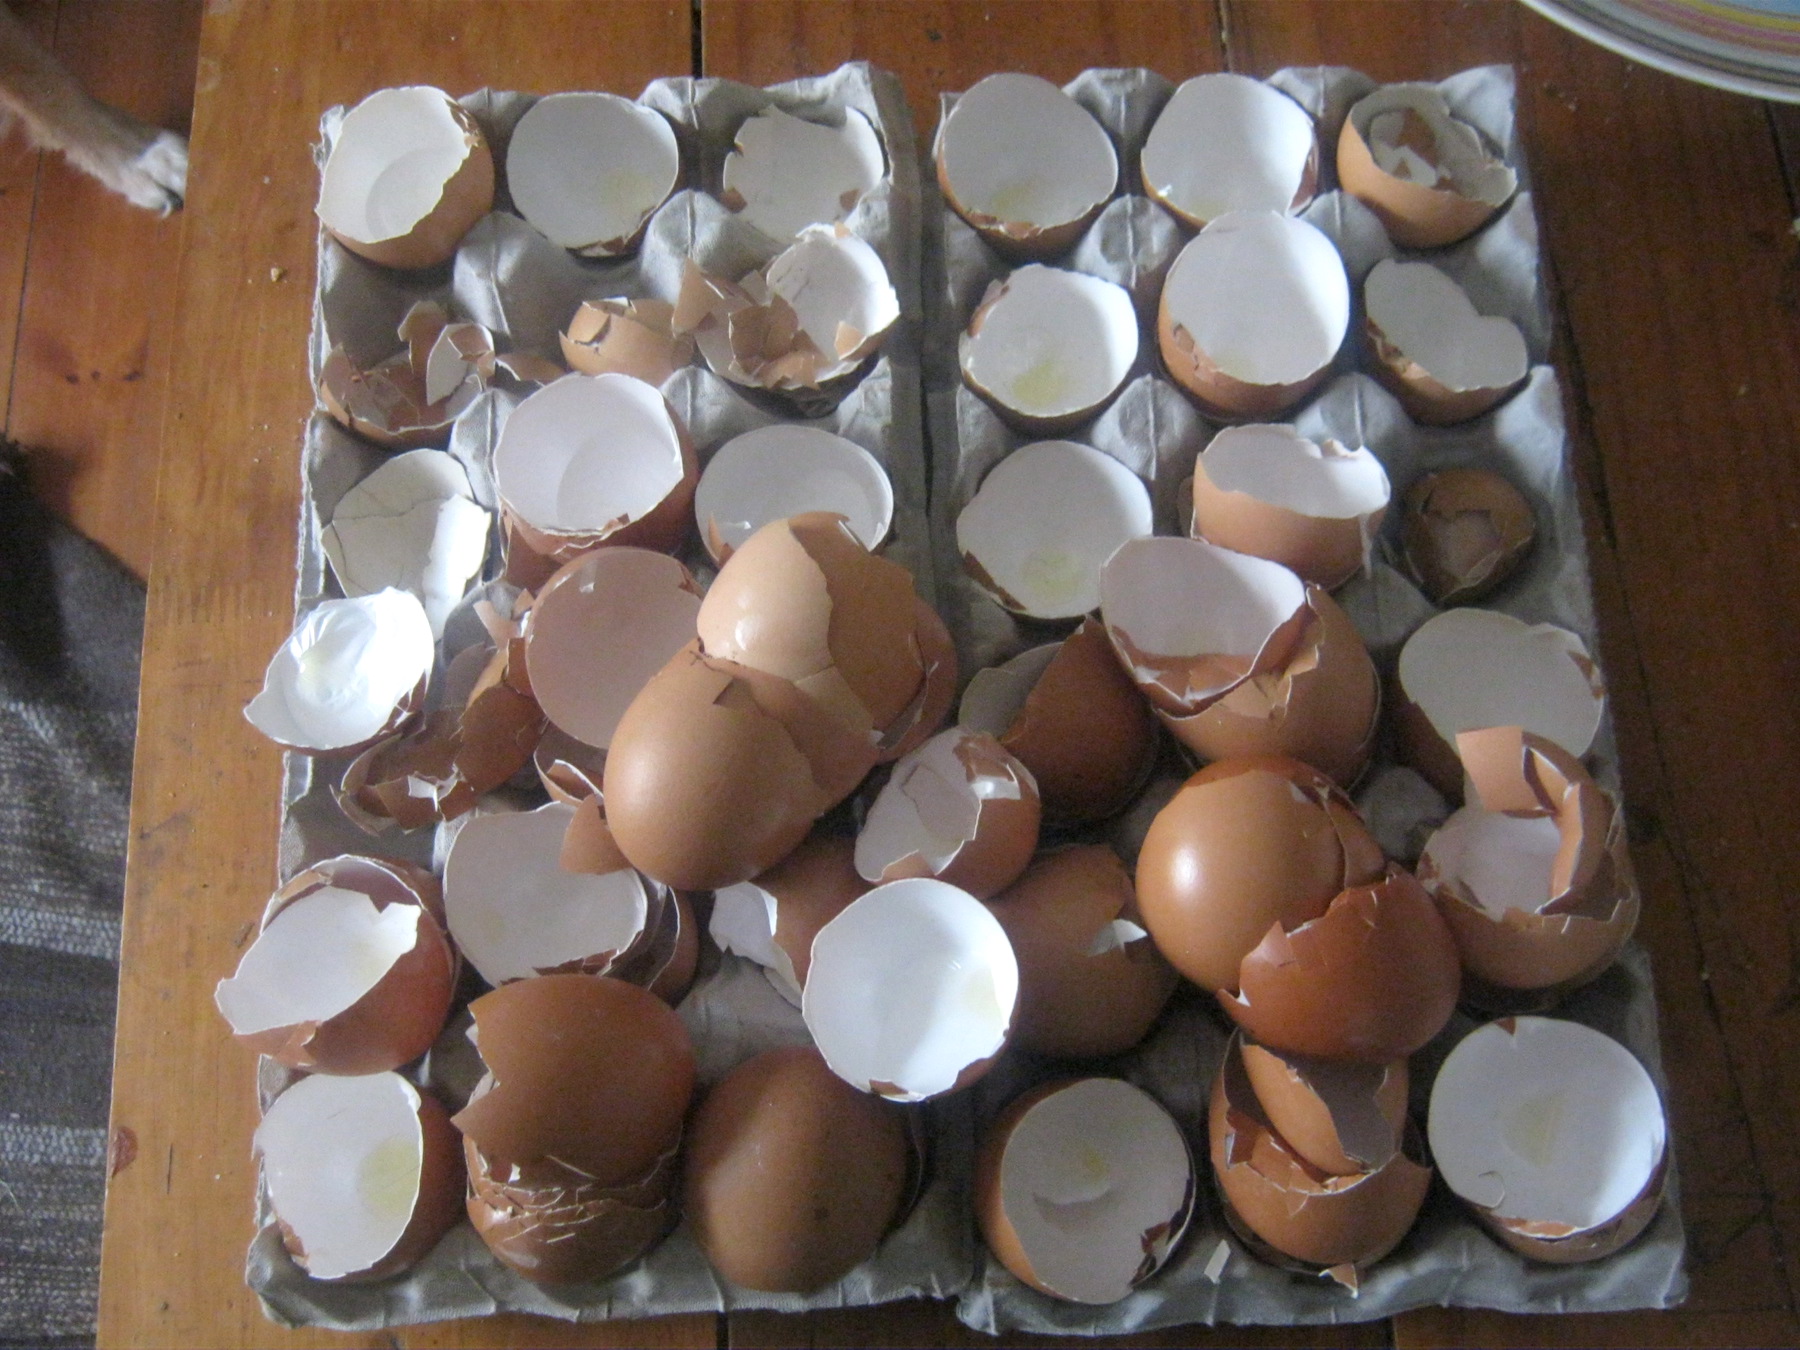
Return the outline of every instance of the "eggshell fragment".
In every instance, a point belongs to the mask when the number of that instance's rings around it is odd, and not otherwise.
[[[753,1290],[804,1293],[829,1285],[872,1256],[900,1209],[908,1167],[908,1140],[900,1108],[855,1089],[832,1073],[817,1050],[809,1046],[774,1049],[744,1062],[709,1091],[697,1113],[687,1138],[683,1209],[696,1243],[717,1272],[733,1283]]]
[[[1178,1246],[1192,1215],[1195,1191],[1192,1159],[1179,1127],[1161,1105],[1140,1089],[1115,1078],[1090,1078],[1046,1085],[1015,1100],[987,1131],[979,1154],[974,1185],[978,1218],[988,1245],[1013,1274],[1040,1291],[1070,1301],[1098,1305],[1118,1302],[1155,1274]]]
[[[1089,113],[1054,84],[1037,76],[1011,72],[989,75],[960,96],[939,127],[934,151],[939,183],[948,205],[995,247],[1013,256],[1047,258],[1071,246],[1101,210],[1118,185],[1118,158],[1109,135]]]
[[[1142,1041],[1180,980],[1176,972],[1158,952],[1141,922],[1130,872],[1111,848],[1103,844],[1068,847],[1039,856],[1018,880],[994,897],[989,905],[1008,935],[1019,964],[1020,991],[1013,1038],[1023,1049],[1060,1057],[1089,1057],[1121,1053]]]
[[[1497,405],[1522,384],[1529,372],[1529,357],[1522,333],[1509,318],[1479,315],[1466,294],[1453,280],[1428,262],[1403,263],[1388,258],[1377,263],[1364,282],[1365,332],[1375,358],[1371,369],[1381,383],[1394,393],[1413,420],[1426,425],[1447,425],[1476,417]]]
[[[574,805],[600,795],[606,752],[578,741],[553,726],[547,725],[531,756],[540,782],[551,799]]]
[[[834,1073],[861,1090],[899,1101],[921,1101],[967,1085],[984,1074],[1007,1041],[1018,996],[1018,966],[1003,928],[985,906],[957,887],[925,877],[879,885],[850,905],[816,934],[801,1010],[811,1036]]]
[[[316,389],[321,404],[339,424],[387,448],[408,449],[443,443],[454,420],[478,396],[494,369],[492,336],[477,324],[451,324],[441,304],[423,300],[410,307],[398,328],[399,347],[391,356],[366,369],[359,368],[342,346],[334,346],[321,362]],[[477,363],[458,360],[447,378],[441,358],[433,370],[433,355],[444,344],[470,341],[488,357],[485,372]]]
[[[268,666],[262,691],[245,707],[245,716],[258,731],[286,748],[313,754],[357,749],[396,729],[421,702],[436,653],[430,621],[418,598],[405,591],[387,588],[368,596],[322,601],[305,614]]]
[[[1224,548],[1282,563],[1307,581],[1331,591],[1367,567],[1372,543],[1390,501],[1391,485],[1379,460],[1366,448],[1350,450],[1331,437],[1317,443],[1287,425],[1256,424],[1224,429],[1211,441],[1196,462],[1192,493],[1193,509],[1191,534]]]
[[[311,1278],[328,1281],[373,1279],[397,1272],[424,1256],[455,1223],[464,1187],[456,1136],[441,1105],[393,1072],[351,1076],[313,1075],[294,1081],[269,1107],[255,1131],[253,1148],[261,1160],[263,1182],[289,1252]]]
[[[1235,211],[1214,219],[1178,255],[1165,281],[1158,313],[1159,349],[1168,372],[1206,412],[1227,417],[1266,418],[1295,404],[1324,379],[1348,329],[1351,293],[1343,262],[1331,240],[1310,224],[1272,211]]]
[[[589,375],[624,374],[659,386],[678,369],[690,363],[693,356],[692,337],[673,331],[674,305],[653,298],[617,298],[583,301],[559,338],[563,357],[572,370]]]
[[[845,109],[841,125],[834,126],[796,117],[772,105],[742,122],[722,169],[722,201],[771,238],[786,243],[811,224],[832,224],[844,218],[884,177],[886,162],[880,139],[866,116],[854,109]]]
[[[862,446],[820,428],[778,422],[732,438],[716,449],[701,476],[695,498],[695,513],[702,541],[714,562],[722,565],[755,531],[778,519],[814,512],[841,515],[853,535],[868,551],[878,549],[890,533],[894,508],[893,489],[885,469]]]
[[[492,156],[474,117],[442,91],[425,85],[378,90],[346,113],[322,172],[317,213],[321,222],[346,248],[377,263],[396,268],[427,268],[451,258],[466,231],[492,209],[495,179]]]
[[[1318,180],[1318,147],[1312,119],[1296,101],[1261,81],[1226,72],[1193,77],[1180,85],[1162,109],[1145,142],[1140,161],[1146,194],[1196,230],[1218,217],[1234,210],[1263,209],[1292,214],[1305,207],[1314,195]]]
[[[963,726],[995,736],[1031,773],[1038,785],[1043,819],[1048,822],[1088,822],[1114,815],[1132,801],[1153,766],[1158,746],[1154,715],[1115,659],[1101,623],[1091,618],[1061,643],[1031,649],[1003,665],[976,672],[964,693],[959,718]]]
[[[553,242],[587,256],[609,257],[633,252],[653,211],[674,191],[681,167],[674,130],[661,113],[613,94],[594,92],[557,93],[538,99],[516,124],[507,147],[507,186],[521,215]]]
[[[1530,550],[1535,536],[1535,518],[1529,502],[1507,479],[1489,470],[1453,467],[1423,476],[1408,489],[1402,506],[1401,541],[1405,565],[1427,596],[1439,606],[1465,605],[1488,595],[1511,577]]]
[[[1031,264],[990,285],[959,341],[959,362],[964,382],[1011,424],[1028,433],[1048,435],[1066,432],[1095,415],[1117,392],[1137,359],[1139,336],[1138,320],[1129,293],[1114,283],[1081,273]]]
[[[1578,758],[1586,754],[1597,731],[1604,706],[1604,685],[1596,666],[1578,635],[1551,624],[1530,625],[1497,611],[1458,607],[1444,612],[1423,623],[1402,648],[1397,667],[1398,694],[1395,725],[1401,757],[1453,801],[1462,799],[1463,771],[1453,746],[1459,732],[1515,725],[1551,741]]]
[[[1379,1169],[1400,1151],[1405,1133],[1408,1101],[1408,1066],[1405,1060],[1374,1064],[1273,1052],[1240,1034],[1242,1061],[1249,1082],[1271,1126],[1301,1159],[1329,1175],[1350,1175]]]
[[[964,567],[1003,607],[1030,618],[1058,619],[1082,616],[1099,605],[1099,569],[1124,541],[1149,536],[1154,528],[1149,493],[1142,480],[1110,455],[1070,441],[1046,441],[1019,447],[993,468],[956,519],[956,537]]]
[[[1337,167],[1342,188],[1374,211],[1395,243],[1411,248],[1430,248],[1455,242],[1480,228],[1517,189],[1517,176],[1486,146],[1478,130],[1453,116],[1440,89],[1425,84],[1399,84],[1382,87],[1353,105],[1342,126],[1337,152]]]
[[[810,961],[812,942],[820,928],[871,888],[856,870],[852,838],[815,833],[769,870],[746,882],[715,890],[710,932],[720,949],[740,955],[762,966],[772,986],[798,1008]]]
[[[1666,1171],[1667,1124],[1659,1093],[1641,1064],[1618,1041],[1575,1022],[1520,1016],[1489,1023],[1466,1036],[1447,1057],[1433,1085],[1428,1124],[1431,1147],[1446,1183],[1501,1242],[1531,1258],[1559,1264],[1599,1259],[1628,1244],[1647,1227],[1660,1203]]]
[[[870,808],[855,846],[856,869],[867,882],[889,882],[911,877],[935,877],[985,900],[1012,883],[1024,870],[1036,848],[1040,815],[1036,787],[1028,770],[990,736],[953,726],[897,762],[889,779]]]

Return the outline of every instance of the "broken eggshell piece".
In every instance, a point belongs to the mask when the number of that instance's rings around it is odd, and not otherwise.
[[[408,449],[443,443],[455,418],[473,402],[494,370],[491,334],[481,326],[467,323],[451,324],[441,304],[423,300],[410,307],[398,328],[399,349],[367,370],[359,368],[341,345],[332,347],[320,365],[316,389],[321,404],[339,424],[386,448]],[[476,354],[465,360],[460,352],[464,345]],[[447,349],[456,359],[441,355]]]
[[[1239,1033],[1238,1038],[1247,1079],[1272,1127],[1299,1157],[1329,1175],[1351,1175],[1375,1170],[1385,1165],[1401,1148],[1406,1126],[1409,1088],[1408,1065],[1405,1059],[1379,1064],[1276,1053]]]
[[[1490,151],[1477,129],[1453,116],[1441,90],[1426,84],[1398,84],[1382,87],[1353,105],[1343,124],[1337,151],[1338,175],[1344,191],[1357,198],[1378,217],[1395,243],[1407,248],[1430,248],[1452,243],[1474,232],[1511,198],[1518,185],[1516,174]]]
[[[1634,1055],[1612,1038],[1573,1021],[1519,1016],[1485,1024],[1462,1039],[1446,1059],[1432,1086],[1428,1127],[1431,1149],[1445,1181],[1492,1233],[1508,1246],[1533,1259],[1561,1264],[1602,1258],[1627,1244],[1647,1227],[1660,1202],[1666,1171],[1667,1123],[1656,1087]]]
[[[843,516],[850,531],[867,550],[876,550],[885,542],[893,523],[894,493],[887,473],[873,455],[854,442],[817,427],[779,423],[740,434],[718,447],[702,472],[695,496],[695,514],[702,542],[715,563],[722,565],[754,532],[773,521],[814,511]]]
[[[899,1101],[922,1101],[967,1085],[985,1073],[1006,1043],[1018,995],[1018,965],[1003,929],[988,909],[962,889],[930,878],[912,878],[875,887],[826,924],[815,938],[801,1006],[806,1025],[833,1072],[857,1088]]]
[[[786,243],[812,224],[832,224],[846,217],[860,199],[880,183],[887,167],[880,139],[867,117],[854,108],[845,109],[840,126],[798,118],[772,105],[742,122],[723,167],[721,200],[772,239]]]
[[[988,1128],[978,1156],[974,1186],[977,1216],[988,1245],[1012,1274],[1043,1293],[1070,1301],[1098,1305],[1117,1303],[1156,1273],[1179,1245],[1193,1211],[1195,1188],[1193,1161],[1182,1132],[1167,1110],[1141,1089],[1114,1078],[1090,1078],[1044,1085],[1015,1100]]]
[[[1450,468],[1423,476],[1408,489],[1402,507],[1401,544],[1406,567],[1428,597],[1439,606],[1467,605],[1489,594],[1511,577],[1530,550],[1535,536],[1535,515],[1524,495],[1500,474],[1478,468]]]
[[[1365,331],[1375,359],[1370,369],[1416,422],[1427,425],[1446,425],[1471,419],[1498,405],[1523,383],[1529,372],[1529,358],[1523,334],[1509,318],[1480,315],[1464,291],[1448,276],[1427,262],[1378,261],[1364,283]]]
[[[854,860],[855,843],[850,837],[815,833],[771,868],[750,880],[716,890],[709,932],[720,949],[760,964],[771,984],[794,1006],[800,1006],[813,940],[821,927],[871,888],[857,872]]]
[[[674,129],[661,113],[613,94],[594,92],[558,93],[538,99],[519,120],[509,140],[506,162],[507,184],[515,205],[526,220],[553,242],[587,256],[608,257],[633,252],[653,211],[674,191],[681,167]]]
[[[673,330],[674,306],[664,300],[622,297],[583,301],[559,338],[563,357],[572,370],[589,375],[626,374],[658,387],[693,358],[692,338]]]
[[[1228,72],[1193,77],[1180,85],[1158,115],[1143,148],[1140,163],[1146,194],[1195,230],[1234,210],[1265,209],[1292,215],[1311,201],[1318,183],[1318,150],[1312,117],[1291,98],[1259,80]]]

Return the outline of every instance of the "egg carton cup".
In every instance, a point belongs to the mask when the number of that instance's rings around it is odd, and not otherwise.
[[[1313,114],[1320,132],[1320,193],[1300,215],[1331,238],[1343,256],[1353,290],[1351,330],[1319,392],[1283,417],[1307,436],[1367,447],[1382,461],[1395,491],[1366,572],[1335,592],[1386,675],[1408,635],[1437,612],[1400,566],[1400,499],[1419,476],[1453,466],[1501,471],[1531,502],[1539,535],[1525,565],[1481,606],[1570,629],[1597,652],[1587,550],[1571,468],[1558,374],[1548,364],[1552,327],[1530,185],[1516,135],[1514,73],[1500,65],[1464,71],[1438,84],[1454,115],[1478,127],[1520,176],[1520,190],[1494,220],[1458,245],[1422,251],[1397,248],[1369,209],[1336,188],[1335,145],[1349,107],[1379,85],[1357,71],[1330,67],[1282,70],[1267,80]],[[983,1248],[979,1275],[958,1301],[961,1321],[988,1334],[1121,1335],[1192,1322],[1296,1324],[1375,1320],[1414,1308],[1445,1304],[1519,1312],[1610,1311],[1674,1306],[1685,1296],[1684,1239],[1672,1154],[1666,1200],[1650,1230],[1603,1262],[1561,1268],[1531,1263],[1501,1246],[1439,1185],[1403,1246],[1363,1275],[1358,1289],[1278,1268],[1250,1254],[1225,1225],[1211,1180],[1204,1111],[1229,1033],[1211,1000],[1186,987],[1146,1044],[1091,1071],[1117,1073],[1157,1096],[1183,1126],[1194,1153],[1200,1194],[1193,1223],[1171,1262],[1121,1303],[1096,1309],[1052,1299],[1021,1283]],[[1140,353],[1118,396],[1092,420],[1061,436],[1107,453],[1139,476],[1150,489],[1156,534],[1184,534],[1176,490],[1221,424],[1203,416],[1169,378],[1156,351],[1155,310],[1163,276],[1191,233],[1143,193],[1137,157],[1174,85],[1147,69],[1086,70],[1063,89],[1105,127],[1120,155],[1120,188],[1086,232],[1051,264],[1100,277],[1128,290],[1140,315]],[[1022,619],[1005,610],[963,570],[955,521],[994,465],[1029,441],[961,381],[957,343],[987,289],[1014,268],[944,203],[928,161],[926,402],[932,461],[932,529],[943,614],[958,648],[961,678],[1067,633],[1071,625]],[[1525,385],[1489,414],[1452,427],[1418,427],[1370,374],[1361,341],[1361,284],[1377,262],[1427,260],[1451,276],[1483,314],[1502,314],[1520,327],[1532,365]],[[1665,1097],[1648,957],[1633,943],[1607,975],[1550,1010],[1620,1039],[1646,1066]],[[1358,806],[1389,854],[1410,860],[1450,808],[1418,775],[1380,753],[1358,786]],[[1157,777],[1120,820],[1067,836],[1109,839],[1130,859],[1153,814],[1181,782],[1183,764],[1167,751]],[[974,1089],[983,1123],[1033,1083],[1068,1074],[1068,1067],[1012,1054]],[[1461,1013],[1416,1060],[1414,1112],[1421,1113],[1438,1063],[1476,1023]],[[1619,792],[1617,755],[1609,711],[1587,758],[1599,783]]]

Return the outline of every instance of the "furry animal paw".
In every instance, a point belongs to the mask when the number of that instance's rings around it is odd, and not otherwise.
[[[165,130],[159,132],[140,153],[120,166],[108,184],[134,204],[167,215],[182,205],[185,197],[188,156],[187,140],[179,134]]]

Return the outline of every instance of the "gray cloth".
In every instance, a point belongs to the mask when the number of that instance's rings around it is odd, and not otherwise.
[[[94,1336],[123,871],[144,599],[143,586],[100,548],[51,518],[29,494],[16,447],[0,444],[0,1346],[83,1344]]]

